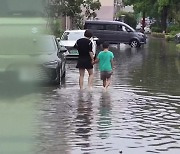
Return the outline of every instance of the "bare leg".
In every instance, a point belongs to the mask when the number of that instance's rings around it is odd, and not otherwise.
[[[84,79],[85,69],[79,69],[79,75],[80,73],[79,80],[79,84],[81,91],[83,89],[83,85]]]
[[[88,80],[88,87],[91,91],[92,88],[93,80],[93,69],[87,69],[89,75]]]
[[[107,89],[111,82],[111,77],[106,80],[106,84],[105,88]]]
[[[107,86],[106,85],[106,80],[107,79],[103,80],[103,87]]]

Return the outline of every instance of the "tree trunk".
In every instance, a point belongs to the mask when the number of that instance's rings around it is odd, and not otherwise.
[[[162,10],[161,19],[161,23],[163,32],[166,32],[167,24],[168,8],[168,6],[164,6]]]

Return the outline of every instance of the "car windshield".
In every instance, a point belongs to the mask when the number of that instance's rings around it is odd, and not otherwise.
[[[61,40],[68,40],[75,41],[79,39],[84,37],[84,32],[64,32],[64,34],[62,36]]]
[[[44,36],[42,37],[38,36],[36,37],[15,37],[7,38],[0,39],[0,54],[13,54],[11,55],[20,54],[32,54],[47,53],[51,53],[56,51],[55,41],[54,41],[53,37]]]

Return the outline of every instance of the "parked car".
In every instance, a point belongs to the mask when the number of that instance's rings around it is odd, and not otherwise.
[[[51,35],[37,35],[30,37],[12,37],[11,40],[11,45],[7,46],[8,42],[1,38],[2,43],[0,42],[1,47],[0,56],[0,75],[2,80],[2,75],[6,81],[8,81],[12,78],[18,82],[25,83],[51,83],[60,84],[62,77],[64,77],[66,72],[66,58],[65,53],[67,50],[64,46],[60,46],[55,36]]]
[[[180,33],[177,33],[175,36],[175,41],[176,43],[180,43]]]
[[[18,0],[14,1],[10,0],[1,0],[0,9],[0,71],[0,83],[15,81],[18,86],[20,84],[18,83],[47,82],[59,84],[61,82],[61,78],[65,75],[65,69],[66,59],[65,52],[68,50],[64,47],[59,45],[55,36],[51,35],[45,35],[44,32],[50,31],[50,26],[47,26],[48,22],[45,16],[45,11],[46,1],[42,0]]]
[[[93,35],[99,38],[100,43],[104,42],[105,41],[110,43],[115,44],[123,43],[128,44],[132,47],[139,47],[144,44],[146,43],[146,37],[143,33],[139,32],[137,32],[131,27],[125,23],[117,21],[109,21],[93,20],[88,20],[86,21],[85,22],[84,29],[91,29],[93,33]]]
[[[149,34],[151,33],[151,31],[150,27],[146,27],[148,26],[144,27],[144,33]]]
[[[74,59],[78,58],[79,54],[77,49],[74,48],[74,46],[77,40],[84,37],[84,34],[85,30],[66,30],[63,34],[61,38],[59,40],[59,44],[65,46],[68,50],[69,54],[67,54],[67,59]],[[93,49],[94,55],[96,52],[97,47],[96,42],[98,39],[99,38],[92,38]]]

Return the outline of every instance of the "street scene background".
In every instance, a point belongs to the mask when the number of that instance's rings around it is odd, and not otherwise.
[[[168,154],[178,154],[180,150],[180,98],[179,94],[180,88],[180,70],[179,53],[176,51],[174,43],[168,43],[163,39],[158,39],[149,37],[147,41],[147,45],[138,49],[132,48],[123,44],[119,46],[111,45],[110,50],[115,54],[115,69],[112,78],[112,83],[107,92],[103,91],[101,82],[99,75],[98,65],[94,65],[94,87],[92,91],[86,90],[87,82],[87,73],[84,81],[85,89],[79,92],[78,77],[78,69],[75,68],[76,64],[76,60],[67,60],[67,67],[66,78],[62,82],[60,86],[44,86],[39,90],[23,94],[19,94],[15,97],[10,99],[6,98],[1,99],[0,108],[0,118],[1,122],[0,135],[0,153],[5,154],[18,154],[22,153],[31,154],[101,154],[116,154],[121,152],[125,154],[153,153]]]

